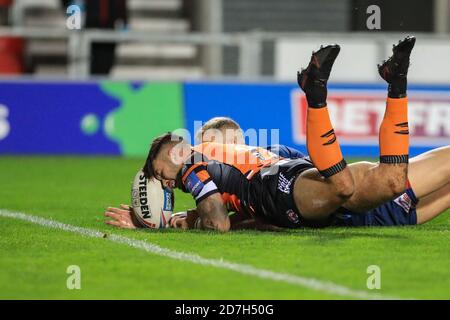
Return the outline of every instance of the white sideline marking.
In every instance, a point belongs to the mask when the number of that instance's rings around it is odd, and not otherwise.
[[[125,237],[119,235],[109,234],[105,239],[117,243],[123,244],[165,257],[207,266],[230,270],[239,273],[270,280],[283,282],[331,294],[353,298],[362,299],[400,299],[395,297],[390,297],[379,294],[366,292],[361,290],[356,290],[330,282],[285,273],[281,273],[258,268],[248,265],[229,262],[222,259],[215,259],[205,258],[195,254],[187,253],[164,248],[148,242]],[[104,238],[104,233],[97,230],[75,226],[44,218],[23,213],[0,209],[0,216],[22,220],[43,226],[62,230],[95,238]]]

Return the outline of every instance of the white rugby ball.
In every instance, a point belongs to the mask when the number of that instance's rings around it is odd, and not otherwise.
[[[140,223],[149,228],[158,229],[167,227],[170,219],[173,213],[174,203],[174,195],[172,191],[163,188],[161,182],[155,179],[147,179],[141,169],[136,175],[133,182],[131,193],[131,203],[136,217]]]

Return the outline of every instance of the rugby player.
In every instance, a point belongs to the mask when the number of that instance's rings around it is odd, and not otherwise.
[[[374,209],[370,210],[364,214],[355,213],[340,207],[329,222],[328,226],[392,226],[422,224],[429,221],[450,207],[450,186],[442,187],[440,181],[434,176],[421,176],[425,170],[437,170],[439,175],[445,175],[448,170],[444,165],[437,169],[431,166],[441,165],[450,158],[450,146],[435,149],[411,159],[409,165],[408,180],[413,180],[412,186],[404,193],[395,199],[387,202]],[[207,121],[197,134],[197,140],[203,142],[226,141],[226,143],[245,144],[244,135],[238,123],[232,119],[225,117],[217,117]],[[308,158],[302,152],[284,145],[273,145],[266,148],[284,158]],[[423,195],[419,200],[414,191],[416,186],[423,190],[423,185],[428,185],[429,190],[433,190],[429,194]],[[255,222],[246,221],[247,226],[256,228],[262,225]],[[175,225],[175,219],[184,215],[176,215],[171,223]],[[231,219],[232,227],[235,220]],[[177,225],[183,225],[180,220]],[[265,226],[265,230],[270,229]]]
[[[342,208],[334,214],[334,219],[330,219],[328,226],[345,226],[349,227],[366,226],[392,226],[422,224],[429,221],[450,207],[450,187],[441,187],[439,182],[434,175],[429,175],[416,179],[425,170],[430,170],[433,165],[439,165],[445,161],[439,161],[446,158],[450,152],[450,146],[433,150],[411,159],[409,166],[408,176],[409,180],[413,179],[412,188],[395,199],[387,202],[374,209],[369,211],[363,215]],[[206,142],[215,142],[237,144],[246,144],[242,130],[237,122],[230,118],[224,117],[217,117],[208,120],[196,134],[197,141]],[[119,208],[109,207],[105,215],[111,218],[107,223],[123,228],[141,228],[141,224],[133,218],[132,208],[123,204]],[[235,213],[230,214],[231,229],[251,229],[275,231],[277,228],[260,219]],[[274,145],[266,148],[284,158],[307,158],[304,154],[297,150],[283,145]],[[181,212],[173,215],[171,226],[178,228],[187,228],[186,212]],[[422,184],[428,184],[431,192],[420,199],[416,197],[414,191],[416,185],[422,189]],[[438,170],[437,174],[445,174],[445,167],[434,169]]]
[[[406,81],[410,53],[414,44],[415,38],[407,38],[394,47],[394,55],[379,67],[380,74],[389,84],[387,108],[380,132],[380,164],[361,162],[347,166],[342,156],[326,110],[326,83],[334,61],[339,51],[339,46],[335,45],[322,48],[313,54],[310,64],[298,77],[300,87],[305,91],[309,106],[308,113],[307,147],[312,161],[301,157],[297,159],[281,159],[271,153],[259,148],[238,146],[234,148],[214,143],[192,147],[182,141],[173,141],[171,134],[163,136],[153,142],[145,169],[149,177],[154,176],[168,186],[176,182],[178,187],[191,192],[197,201],[197,212],[191,212],[191,216],[199,215],[194,219],[185,218],[175,219],[174,226],[207,228],[227,231],[231,224],[226,211],[231,210],[245,213],[251,217],[260,217],[274,225],[284,227],[317,226],[329,225],[338,215],[350,215],[358,218],[339,220],[352,225],[375,225],[379,216],[369,214],[369,210],[383,204],[388,223],[392,220],[396,224],[412,224],[425,222],[449,207],[450,185],[448,163],[450,155],[449,148],[441,148],[412,159],[408,173],[408,147]],[[430,167],[439,168],[439,172],[425,183],[421,183],[420,176],[428,171]],[[408,214],[416,203],[421,198],[416,214],[402,215],[391,214],[403,208]],[[233,158],[240,153],[248,162],[233,163]],[[386,202],[403,193],[402,198],[398,198],[396,210],[391,210],[395,203]],[[406,188],[408,178],[414,189]],[[232,160],[227,162],[230,153]]]
[[[246,144],[242,130],[237,122],[230,118],[226,117],[215,117],[205,122],[203,126],[196,132],[196,140],[200,142],[215,142],[229,144]],[[109,217],[113,220],[106,220],[105,222],[112,225],[123,228],[137,228],[144,227],[134,217],[132,213],[132,209],[129,205],[121,204],[120,208],[112,207],[108,207],[105,216]],[[260,219],[250,217],[238,212],[230,212],[230,221],[232,225],[232,229],[241,229],[246,228],[262,230],[278,230],[279,228],[264,222]],[[300,151],[283,145],[273,145],[265,148],[285,158],[301,158],[305,157]],[[185,224],[184,219],[177,219],[186,217],[187,212],[180,212],[173,214],[171,221],[171,226],[182,228]],[[174,187],[174,183],[165,182],[165,186],[170,188]]]

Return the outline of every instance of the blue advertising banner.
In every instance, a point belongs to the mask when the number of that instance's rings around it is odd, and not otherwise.
[[[4,132],[0,144],[0,153],[40,154],[65,153],[87,154],[91,153],[118,154],[119,149],[117,144],[107,139],[99,128],[99,123],[118,103],[111,97],[106,96],[95,83],[73,83],[69,84],[51,83],[17,82],[0,83],[0,104],[4,114],[2,122],[8,124],[8,132]]]
[[[199,126],[199,121],[204,122],[214,117],[221,116],[225,116],[230,117],[239,123],[243,131],[255,129],[259,133],[260,130],[268,130],[267,140],[270,140],[270,130],[279,130],[280,142],[289,145],[294,145],[291,133],[293,129],[291,118],[290,92],[294,88],[292,85],[239,84],[221,84],[199,83],[189,83],[185,85],[185,112],[187,129],[193,134]],[[264,134],[257,142],[258,146],[266,143]],[[276,141],[267,141],[268,144],[278,143]]]
[[[88,82],[84,83],[68,82],[59,83],[53,82],[19,82],[0,82],[0,154],[60,154],[135,155],[142,156],[148,152],[148,147],[153,138],[162,132],[184,127],[181,84],[175,83]]]

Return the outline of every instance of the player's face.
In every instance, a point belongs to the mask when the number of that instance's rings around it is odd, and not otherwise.
[[[155,174],[155,178],[160,181],[175,181],[177,174],[177,172],[173,172],[172,166],[162,157],[158,156],[152,163],[154,172]]]
[[[177,176],[177,172],[173,168],[173,164],[171,163],[167,148],[162,148],[159,154],[155,159],[152,164],[155,176],[156,179],[162,182],[164,187],[168,187],[173,184],[174,184]]]
[[[182,167],[184,161],[191,153],[191,149],[190,145],[184,143],[180,143],[173,146],[163,146],[163,147],[158,155],[155,159],[152,164],[156,179],[162,182],[163,186],[169,188],[174,188],[176,185],[176,181],[178,174]]]
[[[155,175],[155,178],[160,181],[161,181],[162,187],[166,189],[172,190],[175,188],[176,184],[176,174],[174,179],[171,173],[171,172],[170,168],[168,168],[162,163],[156,159],[153,163]]]
[[[171,179],[167,173],[170,170],[165,167],[167,166],[164,166],[164,162],[160,161],[159,157],[153,161],[153,166],[155,177],[157,180],[161,181],[161,184],[164,189],[167,189],[171,191],[175,188],[176,184],[176,183],[175,179]]]

